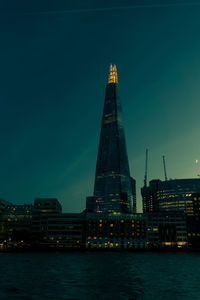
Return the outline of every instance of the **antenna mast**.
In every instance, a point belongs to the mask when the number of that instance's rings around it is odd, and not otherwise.
[[[146,148],[146,154],[145,167],[145,171],[144,184],[145,188],[147,185],[147,178],[148,164],[148,148]]]
[[[164,172],[165,180],[166,182],[168,180],[167,176],[166,167],[165,159],[165,155],[162,155],[163,159]]]

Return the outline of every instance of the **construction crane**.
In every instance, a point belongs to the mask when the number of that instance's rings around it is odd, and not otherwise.
[[[146,148],[146,154],[145,165],[145,169],[144,184],[145,188],[147,185],[147,178],[148,164],[148,150],[150,149]]]
[[[163,161],[164,173],[165,181],[169,180],[168,179],[167,177],[166,166],[165,159],[165,155],[162,155]]]

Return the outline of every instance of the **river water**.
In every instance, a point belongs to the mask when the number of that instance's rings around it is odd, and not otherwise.
[[[55,299],[107,299],[172,299],[200,299],[200,253],[148,253],[114,252],[94,253],[86,252],[80,253],[58,252],[50,252],[46,253],[0,253],[0,268],[1,272],[0,281],[0,299],[24,299],[28,300]]]

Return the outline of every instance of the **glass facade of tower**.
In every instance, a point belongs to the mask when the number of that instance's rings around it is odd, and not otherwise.
[[[180,211],[189,213],[189,211],[191,208],[192,201],[192,197],[193,193],[200,193],[200,179],[195,178],[191,179],[177,179],[164,181],[158,180],[154,180],[150,181],[149,187],[142,187],[141,191],[143,199],[143,212],[168,211]]]
[[[124,130],[122,122],[122,118],[121,107],[119,99],[119,90],[116,67],[111,65],[110,68],[110,72],[106,89],[104,108],[102,122],[100,138],[97,161],[93,202],[93,211],[98,212],[110,213],[111,212],[122,212],[131,213],[136,211],[135,186],[135,181],[130,176],[129,166],[127,154]]]

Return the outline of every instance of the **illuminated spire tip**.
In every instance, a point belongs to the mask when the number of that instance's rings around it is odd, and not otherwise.
[[[113,83],[118,83],[117,69],[115,63],[114,65],[110,64],[109,74],[108,79],[108,84]]]

